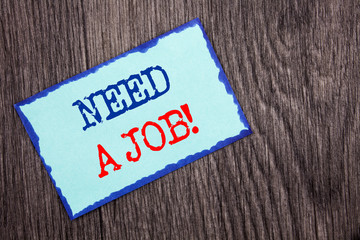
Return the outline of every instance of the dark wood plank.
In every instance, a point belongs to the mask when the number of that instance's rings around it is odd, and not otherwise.
[[[0,73],[1,143],[0,226],[1,239],[264,239],[360,239],[360,120],[360,5],[358,1],[229,1],[85,1],[23,1],[0,0]],[[132,48],[196,17],[200,18],[253,130],[254,134],[176,171],[71,222],[12,104],[17,102]]]

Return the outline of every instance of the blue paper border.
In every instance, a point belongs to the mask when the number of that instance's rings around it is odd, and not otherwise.
[[[101,206],[146,184],[151,182],[196,160],[230,144],[252,133],[251,129],[232,89],[212,46],[198,17],[172,30],[137,47],[105,62],[88,70],[50,87],[14,105],[15,108],[23,124],[51,179],[59,195],[70,218],[72,220]],[[219,142],[214,146],[208,150],[204,150],[195,154],[190,155],[174,164],[169,164],[163,169],[147,177],[142,178],[133,184],[111,194],[107,197],[90,205],[81,211],[74,215],[65,197],[63,196],[60,188],[56,187],[56,183],[51,174],[51,167],[45,163],[44,159],[41,155],[39,144],[39,138],[28,119],[21,110],[20,107],[24,105],[29,104],[39,98],[47,96],[49,92],[51,92],[59,88],[63,85],[80,79],[99,70],[101,68],[119,59],[127,56],[128,54],[138,52],[144,53],[149,49],[157,45],[159,39],[163,38],[173,33],[178,33],[186,29],[195,25],[199,26],[203,32],[203,36],[207,43],[208,48],[212,58],[219,69],[219,79],[225,86],[227,93],[233,96],[234,104],[236,104],[238,108],[238,114],[241,121],[248,130],[243,130],[237,135]]]

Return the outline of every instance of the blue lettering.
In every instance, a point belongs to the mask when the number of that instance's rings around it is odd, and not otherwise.
[[[102,115],[107,113],[100,112],[95,103],[93,98],[98,95],[102,95],[105,104],[107,108],[108,113],[106,120],[112,119],[153,99],[155,99],[164,94],[170,89],[170,83],[166,71],[159,66],[150,67],[142,71],[138,74],[131,75],[127,80],[121,80],[116,84],[110,85],[104,90],[100,90],[94,93],[92,93],[87,97],[85,99],[89,100],[91,107],[87,106],[81,100],[76,100],[71,106],[77,106],[85,122],[84,131],[90,127],[102,122]],[[93,117],[93,121],[89,121],[89,116]]]

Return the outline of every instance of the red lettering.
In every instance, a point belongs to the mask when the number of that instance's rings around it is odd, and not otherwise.
[[[175,144],[185,139],[189,136],[191,131],[195,134],[199,133],[199,128],[197,126],[193,126],[190,130],[189,124],[193,124],[193,118],[190,112],[189,106],[185,103],[186,104],[180,106],[182,112],[178,110],[172,110],[157,118],[159,121],[164,120],[169,128],[171,134],[173,138],[172,140],[168,142],[171,145]],[[161,151],[166,144],[166,136],[164,131],[158,123],[150,121],[148,121],[141,127],[141,132],[145,146],[154,151]],[[114,167],[114,171],[121,169],[122,165],[116,163],[106,150],[98,143],[99,160],[100,162],[101,172],[98,176],[101,178],[108,175],[108,173],[105,169],[106,166],[112,164]],[[139,127],[134,127],[127,133],[120,134],[123,139],[129,137],[135,148],[135,152],[133,153],[130,151],[126,152],[126,157],[128,161],[133,162],[137,162],[140,158],[142,154],[140,147],[135,138],[135,133],[139,131]],[[146,135],[146,131],[149,126],[155,127],[160,134],[161,139],[161,143],[159,146],[155,146],[149,142],[148,136]],[[175,120],[178,119],[174,124],[171,122],[170,118],[173,120],[172,116],[176,115]],[[107,157],[106,164],[103,160],[103,154]],[[184,134],[183,131],[175,131],[179,126],[181,130],[185,130]],[[137,155],[134,157],[131,155]]]
[[[135,139],[134,134],[136,132],[140,129],[136,127],[134,128],[132,128],[126,135],[125,133],[120,136],[123,138],[130,137],[130,138],[132,142],[135,146],[135,149],[137,153],[137,155],[136,157],[132,157],[130,151],[126,153],[126,156],[128,161],[137,162],[141,156],[141,153],[140,148],[138,144]]]
[[[185,115],[188,119],[191,124],[193,120],[193,119],[189,109],[188,104],[183,104],[185,105],[181,105],[180,107],[183,111]],[[195,125],[192,129],[192,131],[195,135],[196,134],[199,132],[199,128],[196,126]]]
[[[183,121],[183,117],[181,112],[177,110],[171,110],[164,115],[159,117],[158,120],[165,120],[167,124],[174,139],[170,141],[169,142],[170,145],[172,145],[185,139],[189,136],[190,132],[189,128],[186,122]],[[179,126],[183,126],[186,128],[186,132],[184,135],[180,136],[177,135],[175,131],[175,128]],[[171,123],[169,118],[173,115],[179,115],[177,116],[181,119],[174,124]]]
[[[121,167],[122,165],[116,163],[112,157],[109,154],[103,147],[102,145],[98,144],[97,146],[98,148],[100,164],[101,169],[101,173],[99,174],[99,178],[101,178],[107,175],[108,175],[108,173],[105,169],[105,165],[106,166],[111,164],[114,165],[114,171],[121,169]],[[104,163],[102,155],[104,154],[107,158],[107,159],[106,163]]]
[[[153,151],[160,151],[165,145],[166,141],[165,134],[162,128],[158,124],[154,122],[149,121],[145,123],[141,131],[143,136],[144,136],[144,142],[147,147]],[[154,146],[149,143],[146,136],[146,128],[151,125],[155,127],[159,132],[161,135],[161,145],[157,147]]]

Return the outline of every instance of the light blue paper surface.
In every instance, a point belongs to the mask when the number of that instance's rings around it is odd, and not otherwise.
[[[250,134],[251,130],[201,25],[200,20],[196,19],[157,38],[92,69],[67,80],[15,105],[18,112],[38,152],[42,159],[71,219],[75,218],[197,159]],[[169,81],[169,90],[162,95],[109,120],[105,120],[107,108],[101,98],[94,98],[98,109],[102,114],[102,122],[83,130],[85,123],[78,107],[72,104],[79,99],[90,106],[85,97],[99,90],[104,90],[109,86],[151,67],[159,66],[166,71]],[[173,145],[167,143],[173,138],[164,119],[159,122],[158,117],[174,109],[181,111],[180,105],[188,104],[193,121],[191,122],[183,115],[190,128],[197,126],[199,130],[198,134],[191,133],[187,138]],[[152,121],[160,125],[166,135],[166,145],[159,151],[151,151],[144,143],[141,128],[148,121]],[[100,170],[97,144],[101,144],[117,163],[122,165],[121,170],[113,171],[113,165],[106,166],[107,176],[99,178]],[[125,133],[137,126],[140,130],[134,135],[141,150],[141,156],[138,162],[131,162],[126,159],[126,153],[129,151],[136,155],[134,146],[129,138],[122,138],[121,134]],[[149,142],[157,146],[161,143],[158,132],[149,126],[146,133]],[[176,130],[180,136],[185,130],[180,127]],[[93,120],[89,114],[88,120]]]

